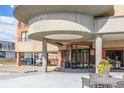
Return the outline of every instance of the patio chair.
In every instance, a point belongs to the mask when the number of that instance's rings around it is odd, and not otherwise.
[[[91,82],[91,86],[95,88],[97,85],[96,81],[98,78],[99,77],[97,73],[89,73],[89,75]]]
[[[116,87],[117,88],[124,88],[124,81],[119,81],[115,84],[117,84]]]
[[[92,88],[106,88],[106,86],[102,84],[98,83],[98,82],[101,77],[99,77],[98,73],[91,73],[89,74],[91,85]]]
[[[85,85],[86,86],[90,88],[91,86],[91,84],[90,79],[83,77],[81,77],[82,83],[82,87],[83,89]]]

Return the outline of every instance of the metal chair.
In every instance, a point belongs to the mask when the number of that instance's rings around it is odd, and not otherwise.
[[[124,81],[119,81],[115,84],[117,84],[116,87],[119,88],[124,88]]]
[[[91,83],[91,87],[94,88],[100,88],[102,86],[95,81],[99,79],[99,75],[96,73],[89,73],[89,75]]]
[[[106,86],[102,84],[98,83],[98,81],[100,78],[98,74],[96,73],[91,73],[89,74],[91,85],[92,88],[106,88]]]
[[[83,77],[81,77],[82,83],[82,87],[83,89],[85,85],[86,86],[90,88],[91,86],[91,84],[90,79]]]

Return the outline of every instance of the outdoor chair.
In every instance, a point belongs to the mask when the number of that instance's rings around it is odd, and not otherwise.
[[[91,87],[94,88],[106,88],[106,85],[101,84],[97,83],[98,81],[101,77],[99,77],[98,73],[90,73],[89,75],[91,83]]]
[[[120,81],[118,82],[117,83],[116,88],[124,88],[124,81]]]
[[[83,89],[85,85],[86,86],[90,88],[91,86],[91,84],[90,79],[83,77],[81,77],[82,83],[82,87]]]
[[[94,88],[103,88],[103,85],[97,83],[98,78],[99,80],[99,75],[96,73],[90,73],[89,75],[91,83],[91,87]]]

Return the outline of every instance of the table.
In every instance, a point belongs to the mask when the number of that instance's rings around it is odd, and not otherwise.
[[[120,81],[124,81],[123,79],[110,77],[101,77],[97,78],[94,82],[96,83],[104,86],[105,85],[108,87],[112,87],[118,85],[116,83]]]

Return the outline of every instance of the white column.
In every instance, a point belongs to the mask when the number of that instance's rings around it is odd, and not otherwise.
[[[42,41],[42,58],[43,62],[42,66],[43,68],[43,72],[47,72],[47,42],[44,38]]]
[[[102,58],[102,35],[96,35],[95,47],[96,53],[96,74],[98,72],[97,67],[97,66],[101,60]]]

